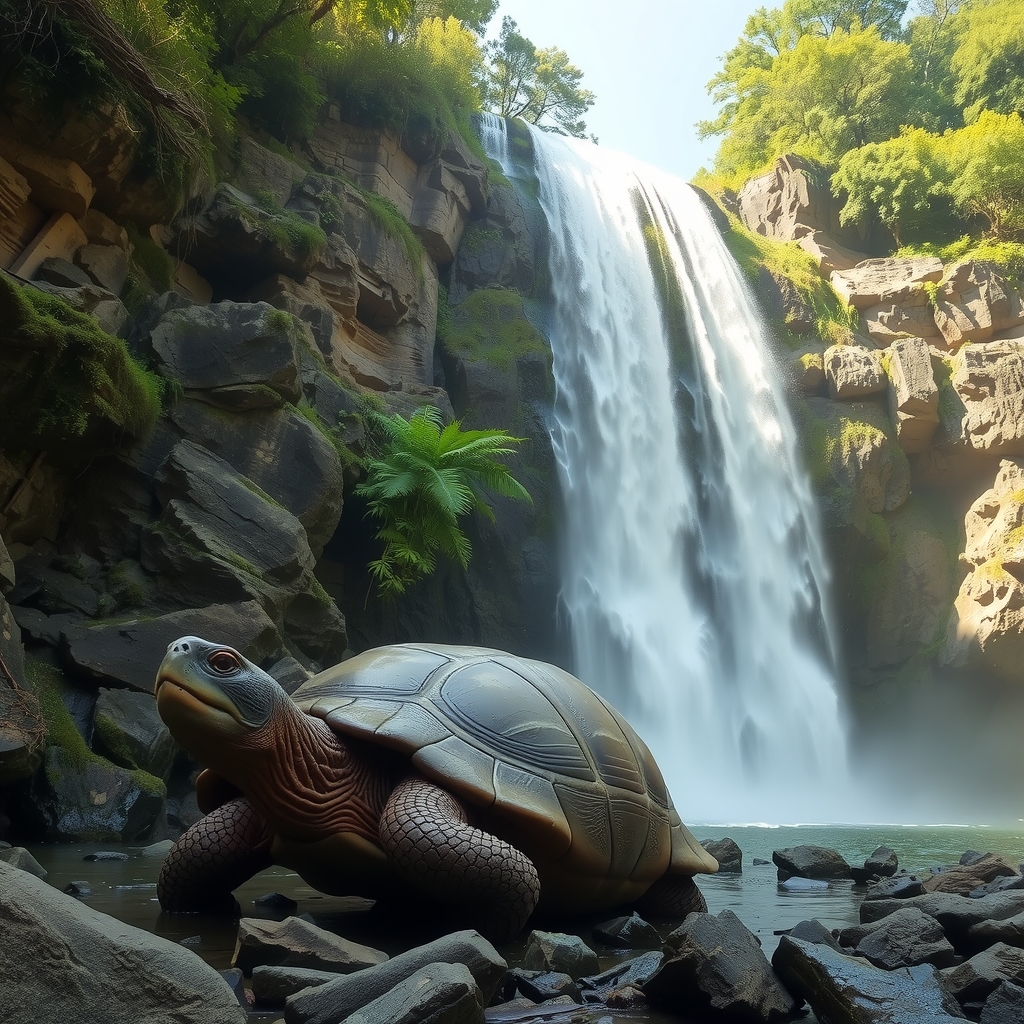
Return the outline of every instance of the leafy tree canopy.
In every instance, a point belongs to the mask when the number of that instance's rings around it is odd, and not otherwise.
[[[531,41],[519,33],[517,23],[507,15],[503,20],[498,39],[486,44],[490,64],[486,84],[486,101],[497,113],[507,117],[519,117],[541,128],[577,137],[586,137],[586,125],[583,116],[594,103],[594,94],[582,87],[583,72],[571,63],[566,52],[556,47],[537,49]]]
[[[1024,114],[1024,11],[1019,0],[976,0],[959,11],[951,26],[957,45],[949,60],[955,80],[954,94],[957,104],[964,109],[964,120],[969,123],[977,119],[983,109],[989,109],[1005,114],[1016,112]]]

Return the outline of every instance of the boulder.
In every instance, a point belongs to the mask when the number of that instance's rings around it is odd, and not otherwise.
[[[952,440],[962,439],[975,452],[1001,456],[1024,454],[1024,339],[988,342],[984,345],[966,345],[954,356],[951,383],[960,404],[955,411],[959,413],[958,421],[944,422],[945,429],[952,432]]]
[[[4,138],[3,143],[4,159],[24,177],[30,187],[32,202],[48,211],[66,213],[76,220],[84,216],[95,194],[95,189],[89,177],[79,164],[74,161],[58,157],[13,138]]]
[[[9,268],[11,273],[28,280],[32,279],[43,262],[49,257],[59,257],[70,261],[78,248],[87,243],[87,239],[75,220],[70,214],[57,212],[53,214],[43,225]]]
[[[1024,875],[1019,874],[1015,875],[999,877],[971,891],[968,895],[972,898],[977,898],[994,893],[1010,890],[1024,889]]]
[[[212,283],[237,289],[248,288],[272,274],[281,273],[301,281],[312,270],[324,248],[326,239],[320,230],[297,214],[278,209],[263,209],[253,197],[226,183],[217,186],[209,200],[198,212],[181,216],[173,224],[168,250],[185,260]]]
[[[48,873],[30,852],[23,847],[15,846],[0,848],[0,860],[10,866],[29,873],[40,879],[45,879]]]
[[[929,346],[921,339],[904,339],[895,342],[890,348],[889,377],[889,409],[896,431],[897,442],[907,455],[926,451],[939,424],[938,407],[938,390],[934,377]]]
[[[63,287],[43,282],[36,282],[37,287],[50,294],[56,295],[77,311],[87,313],[97,320],[101,328],[109,334],[121,336],[126,330],[130,318],[127,309],[115,294],[89,280],[85,285],[74,287]]]
[[[345,975],[388,961],[387,953],[350,941],[297,917],[289,917],[280,922],[254,918],[244,918],[240,921],[232,965],[239,968],[248,976],[257,965],[299,967]]]
[[[897,340],[916,339],[931,342],[941,338],[926,291],[921,291],[910,296],[901,304],[890,302],[873,306],[861,311],[858,324],[876,344],[884,347]]]
[[[803,297],[791,279],[780,272],[761,267],[756,278],[756,289],[768,316],[782,323],[791,333],[799,335],[814,331],[816,327],[816,314],[814,309]]]
[[[507,964],[490,943],[475,931],[464,931],[451,934],[393,957],[384,963],[343,977],[312,989],[308,989],[286,998],[285,1024],[339,1024],[357,1010],[389,991],[422,968],[440,962],[466,965],[481,990],[483,1004],[488,1006],[506,977]]]
[[[983,1002],[1002,982],[1009,982],[1019,986],[1024,985],[1024,950],[999,942],[958,965],[942,971],[943,985],[962,1004]]]
[[[178,748],[158,713],[154,695],[133,690],[100,688],[96,704],[94,720],[94,748],[115,763],[130,769],[139,768],[158,778],[167,781]]]
[[[830,396],[834,399],[845,400],[857,399],[884,391],[888,382],[882,365],[880,352],[851,345],[831,346],[824,354],[823,365]]]
[[[568,974],[574,979],[589,974],[597,974],[598,962],[596,953],[578,936],[571,934],[533,930],[528,936],[526,948],[522,960],[522,965],[525,969]]]
[[[1007,982],[1001,982],[999,986],[992,992],[986,1000],[980,1016],[980,1024],[1017,1024],[1024,1019],[1024,987]]]
[[[580,988],[586,1001],[601,1000],[610,992],[631,987],[641,987],[657,972],[666,957],[662,951],[650,951],[640,956],[623,962],[601,973],[578,979]]]
[[[239,134],[237,141],[237,163],[231,175],[232,184],[249,195],[270,194],[278,205],[283,205],[289,199],[293,185],[306,176],[307,170],[299,163],[285,155],[268,148],[246,134]]]
[[[869,884],[864,898],[868,900],[891,899],[902,899],[922,895],[925,891],[923,884],[919,877],[913,874],[901,873],[890,878],[886,878]]]
[[[10,1024],[128,1024],[143,1020],[150,1024],[244,1024],[246,1016],[226,982],[198,956],[181,945],[104,915],[28,874],[0,862],[0,917],[5,921],[4,942],[0,944],[0,974],[4,979],[4,1019]]]
[[[913,257],[909,258],[886,258],[866,260],[849,269],[833,271],[829,277],[832,285],[842,301],[862,311],[888,303],[913,306],[926,304],[928,300],[925,284],[940,281],[943,270],[942,262],[936,257]]]
[[[783,881],[792,876],[815,879],[844,879],[850,877],[850,867],[844,858],[834,849],[810,845],[773,851],[772,859],[778,868],[779,881]]]
[[[793,996],[807,1001],[819,1019],[840,1021],[844,1024],[952,1024],[964,1021],[959,1006],[945,991],[935,968],[929,964],[889,971],[877,968],[860,959],[838,953],[826,945],[813,944],[784,935],[771,961],[776,973]]]
[[[346,1024],[484,1024],[484,1002],[480,989],[468,968],[461,964],[439,963],[425,966],[387,992],[361,1007],[346,1018]]]
[[[826,393],[826,379],[822,352],[817,349],[794,352],[790,357],[790,365],[795,385],[800,394],[806,396],[822,395]]]
[[[329,356],[334,328],[334,312],[324,295],[319,281],[311,277],[301,284],[284,275],[272,275],[258,284],[247,294],[247,301],[252,303],[265,302],[304,321],[310,329],[314,342],[321,353]]]
[[[251,988],[258,1007],[275,1008],[283,1008],[287,997],[308,988],[320,986],[344,976],[338,972],[279,965],[258,965],[253,968]]]
[[[968,341],[986,341],[994,335],[1024,323],[1024,300],[1016,289],[997,274],[992,264],[963,261],[949,266],[935,296],[934,320],[948,348],[956,348]]]
[[[313,659],[339,659],[346,646],[344,617],[313,575],[315,560],[300,522],[222,460],[192,442],[182,441],[174,448],[156,476],[156,495],[164,507],[160,518],[142,531],[143,568],[160,573],[165,581],[164,590],[176,593],[181,601],[258,601],[276,625]]]
[[[93,279],[83,270],[68,260],[57,256],[52,256],[43,260],[36,272],[37,279],[62,288],[69,288],[88,287],[94,283]]]
[[[840,934],[844,944],[854,945],[854,953],[865,958],[877,967],[889,970],[929,963],[937,967],[948,967],[955,962],[956,954],[937,921],[916,908],[907,907],[873,924],[861,926],[862,933],[855,943],[846,943],[849,929]]]
[[[831,931],[817,919],[812,919],[799,922],[786,933],[791,937],[815,944],[824,944],[838,952],[843,952],[841,945]]]
[[[864,869],[883,877],[889,877],[896,874],[899,864],[897,855],[892,849],[886,846],[880,846],[874,850],[864,863]]]
[[[933,875],[922,882],[926,892],[947,892],[966,896],[980,886],[1001,877],[1018,875],[1017,864],[1008,858],[991,853],[970,864],[951,867]]]
[[[179,434],[218,456],[295,516],[305,529],[309,547],[318,556],[337,527],[341,515],[344,483],[342,466],[335,447],[315,424],[291,408],[257,410],[237,415],[227,414],[198,401],[187,399],[177,403],[168,415]]]
[[[668,937],[667,944],[674,952],[643,986],[643,992],[653,1007],[689,1014],[696,1010],[712,1020],[758,1023],[789,1019],[797,1005],[792,996],[783,988],[768,962],[756,938],[730,910],[724,910],[717,917],[704,913],[690,914],[681,926]]]
[[[812,256],[816,263],[820,274],[827,279],[833,270],[848,270],[867,258],[865,254],[842,246],[824,231],[817,229],[800,236],[797,240],[798,245]]]
[[[701,841],[701,845],[719,862],[719,873],[742,873],[742,851],[736,842],[730,838],[725,837],[718,840],[707,840]]]
[[[256,601],[245,601],[232,604],[215,604],[110,625],[100,624],[80,631],[69,640],[68,651],[72,664],[92,676],[149,693],[153,690],[155,672],[170,643],[184,635],[223,639],[248,658],[258,663],[281,647],[281,638],[274,624]]]
[[[125,251],[121,246],[102,244],[89,244],[78,249],[74,257],[76,266],[83,270],[90,281],[118,296],[123,290],[128,274],[128,259]]]
[[[860,907],[860,919],[862,923],[870,923],[879,920],[908,906],[915,907],[939,922],[949,940],[959,952],[969,947],[968,932],[972,926],[987,920],[1003,920],[1024,912],[1024,890],[992,894],[978,899],[970,899],[947,893],[929,893],[901,900],[893,899],[865,900]]]
[[[216,389],[241,385],[258,385],[271,390],[286,401],[297,402],[301,396],[298,349],[303,343],[299,321],[266,303],[238,303],[225,301],[205,306],[191,306],[169,310],[149,333],[149,345],[162,375],[178,382],[186,391],[214,392],[209,399],[216,403]]]
[[[519,969],[514,969],[509,972],[505,990],[514,985],[516,992],[536,1003],[542,1002],[567,996],[575,1003],[579,1003],[581,999],[579,986],[569,974]]]
[[[968,942],[972,947],[982,949],[1001,942],[1016,947],[1024,947],[1024,912],[1002,920],[989,920],[980,922],[971,926],[968,930],[967,936]]]
[[[662,944],[661,937],[656,928],[635,913],[627,917],[620,917],[595,926],[593,930],[594,938],[605,945],[618,949],[659,949]]]
[[[79,219],[78,223],[85,235],[89,244],[94,245],[116,246],[126,251],[128,247],[128,236],[125,228],[97,209],[91,208]]]

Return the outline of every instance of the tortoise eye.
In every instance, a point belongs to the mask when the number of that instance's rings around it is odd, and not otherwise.
[[[231,653],[227,651],[217,651],[208,658],[208,664],[213,671],[219,674],[227,674],[239,668],[239,664],[237,658]]]

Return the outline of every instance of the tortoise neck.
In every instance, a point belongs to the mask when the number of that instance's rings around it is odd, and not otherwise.
[[[338,737],[324,721],[299,711],[289,700],[288,713],[276,713],[271,743],[263,742],[245,758],[244,777],[238,783],[278,835],[301,842],[312,842],[343,832],[352,832],[379,846],[379,821],[394,782],[386,761]]]

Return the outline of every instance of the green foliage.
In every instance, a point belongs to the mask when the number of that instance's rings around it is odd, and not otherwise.
[[[500,459],[513,453],[521,440],[498,430],[462,430],[457,421],[444,426],[438,410],[424,406],[408,420],[399,415],[373,417],[371,422],[377,438],[377,451],[367,462],[368,478],[356,491],[367,499],[369,514],[381,524],[376,536],[384,545],[382,556],[369,564],[380,596],[393,599],[435,568],[439,552],[466,568],[471,554],[471,544],[459,524],[460,518],[475,510],[493,520],[493,512],[483,495],[483,489],[514,499],[530,501],[530,496]]]
[[[159,414],[163,392],[162,378],[137,363],[122,340],[102,331],[93,317],[74,310],[61,299],[31,287],[20,287],[0,276],[0,349],[4,354],[4,372],[0,376],[0,394],[4,411],[0,439],[21,446],[31,443],[57,445],[96,435],[116,436],[120,432],[141,437],[150,430]]]
[[[1019,0],[975,0],[963,7],[954,20],[953,31],[957,46],[950,59],[950,66],[955,78],[954,96],[956,101],[964,110],[964,120],[971,124],[986,109],[1005,114],[1024,111],[1024,32],[1022,28],[1022,12]]]
[[[292,211],[284,209],[270,193],[262,193],[255,197],[258,211],[266,216],[254,215],[254,209],[248,203],[234,200],[229,192],[224,197],[229,199],[233,207],[249,225],[252,230],[261,233],[280,248],[290,252],[301,262],[305,262],[324,250],[327,240],[325,232],[319,227]]]
[[[895,256],[904,257],[921,255],[938,256],[944,264],[968,260],[993,264],[1002,275],[1017,285],[1024,285],[1024,243],[989,239],[977,239],[966,235],[944,246],[929,242],[904,246],[896,252]]]
[[[908,232],[919,235],[934,225],[934,205],[940,206],[947,191],[944,182],[946,174],[939,137],[918,128],[905,130],[898,136],[881,143],[873,143],[845,152],[831,181],[834,196],[846,195],[846,202],[840,214],[841,224],[867,223],[875,212],[892,233],[898,245],[902,245]]]
[[[126,228],[131,250],[130,260],[132,268],[144,278],[159,295],[170,290],[174,273],[174,262],[170,255],[152,239],[148,232],[140,231],[135,223],[129,223]]]
[[[594,103],[594,94],[582,87],[583,72],[571,63],[566,52],[556,47],[537,49],[532,42],[518,32],[516,22],[507,16],[503,19],[499,38],[488,44],[487,50],[491,63],[487,79],[486,99],[493,109],[504,117],[519,117],[542,128],[581,138],[586,136],[586,124],[583,117]]]
[[[423,249],[422,242],[412,229],[409,223],[391,200],[371,192],[360,190],[371,218],[382,230],[400,239],[409,258],[421,279],[423,271],[422,263]]]
[[[448,306],[447,295],[439,306],[437,336],[448,351],[474,359],[487,361],[501,369],[509,369],[520,356],[534,353],[549,354],[549,348],[543,336],[526,317],[521,295],[514,290],[502,288],[475,289],[459,306]]]

